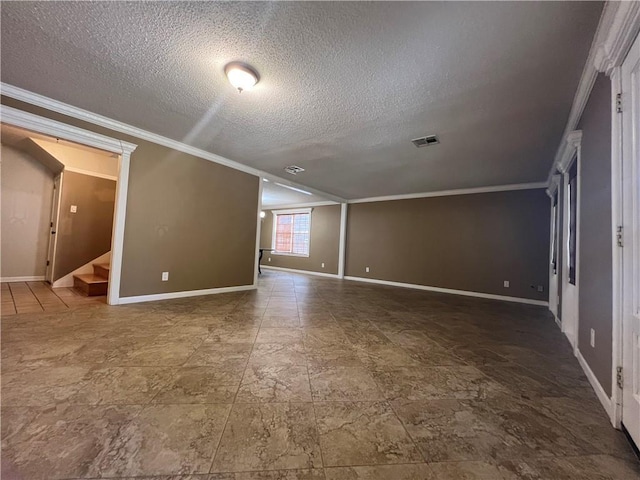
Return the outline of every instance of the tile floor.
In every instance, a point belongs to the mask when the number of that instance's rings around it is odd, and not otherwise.
[[[60,288],[52,289],[48,283],[40,281],[22,282],[0,283],[1,311],[2,317],[22,313],[61,312],[74,308],[83,307],[106,303],[106,296],[96,296],[88,297],[72,288]]]
[[[544,308],[265,271],[257,291],[116,307],[104,306],[53,313],[29,313],[5,317],[2,322],[2,479],[21,480],[98,478],[177,480],[281,480],[592,479],[640,479],[640,466],[622,434],[612,429],[563,337]]]

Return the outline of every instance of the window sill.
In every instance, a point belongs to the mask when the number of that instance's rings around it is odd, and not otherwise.
[[[272,255],[285,256],[300,257],[304,258],[308,258],[310,256],[307,254],[297,254],[285,252],[281,252],[273,251],[271,253]]]

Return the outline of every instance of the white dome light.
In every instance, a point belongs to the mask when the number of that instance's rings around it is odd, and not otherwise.
[[[246,90],[251,90],[255,84],[259,81],[259,75],[253,68],[245,64],[238,62],[232,62],[225,66],[225,73],[230,83],[241,93]]]

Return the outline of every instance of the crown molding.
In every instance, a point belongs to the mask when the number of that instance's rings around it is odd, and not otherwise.
[[[290,204],[286,204],[274,205],[270,206],[264,205],[263,206],[262,210],[266,211],[268,210],[291,209],[302,208],[315,207],[336,205],[340,205],[340,203],[332,201],[321,201],[317,202],[313,202]]]
[[[550,186],[552,177],[557,171],[567,145],[567,140],[570,133],[576,130],[578,123],[583,112],[598,74],[600,72],[610,75],[616,66],[620,66],[640,29],[640,2],[630,1],[607,1],[604,7],[578,86],[566,126],[547,179],[547,185]]]
[[[379,202],[434,197],[451,196],[472,194],[489,193],[511,191],[537,189],[543,189],[547,187],[547,182],[536,182],[534,183],[515,184],[496,186],[482,187],[472,188],[419,193],[395,195],[373,197],[349,200],[347,203],[351,204]]]
[[[102,127],[163,146],[171,149],[185,153],[243,172],[294,187],[302,189],[339,203],[344,202],[342,198],[299,184],[292,182],[285,178],[279,177],[212,153],[172,139],[142,129],[77,107],[41,95],[12,85],[0,82],[0,94],[14,99]]]
[[[602,20],[596,36],[597,42],[594,54],[594,65],[596,69],[609,75],[616,66],[621,65],[627,53],[640,29],[640,2],[634,1],[618,1],[614,2],[607,2],[603,10]]]
[[[561,175],[557,174],[551,177],[551,180],[549,186],[545,191],[547,195],[552,199],[554,195],[558,189],[560,184],[561,179]]]

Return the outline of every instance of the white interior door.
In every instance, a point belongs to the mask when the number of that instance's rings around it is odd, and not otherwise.
[[[61,191],[62,177],[63,173],[62,172],[55,177],[52,203],[48,249],[47,258],[47,264],[45,276],[45,280],[53,284],[53,276],[56,245],[57,232],[59,217],[59,210]]]
[[[640,447],[640,224],[640,66],[640,36],[634,43],[622,67],[622,91],[623,113],[622,127],[623,145],[622,177],[623,203],[623,241],[622,254],[623,276],[622,341],[623,373],[622,408],[622,422],[636,444]]]
[[[571,162],[569,167],[563,176],[564,191],[563,200],[563,248],[562,287],[562,330],[568,338],[573,348],[577,349],[578,303],[578,234],[579,212],[578,155],[576,154]]]

